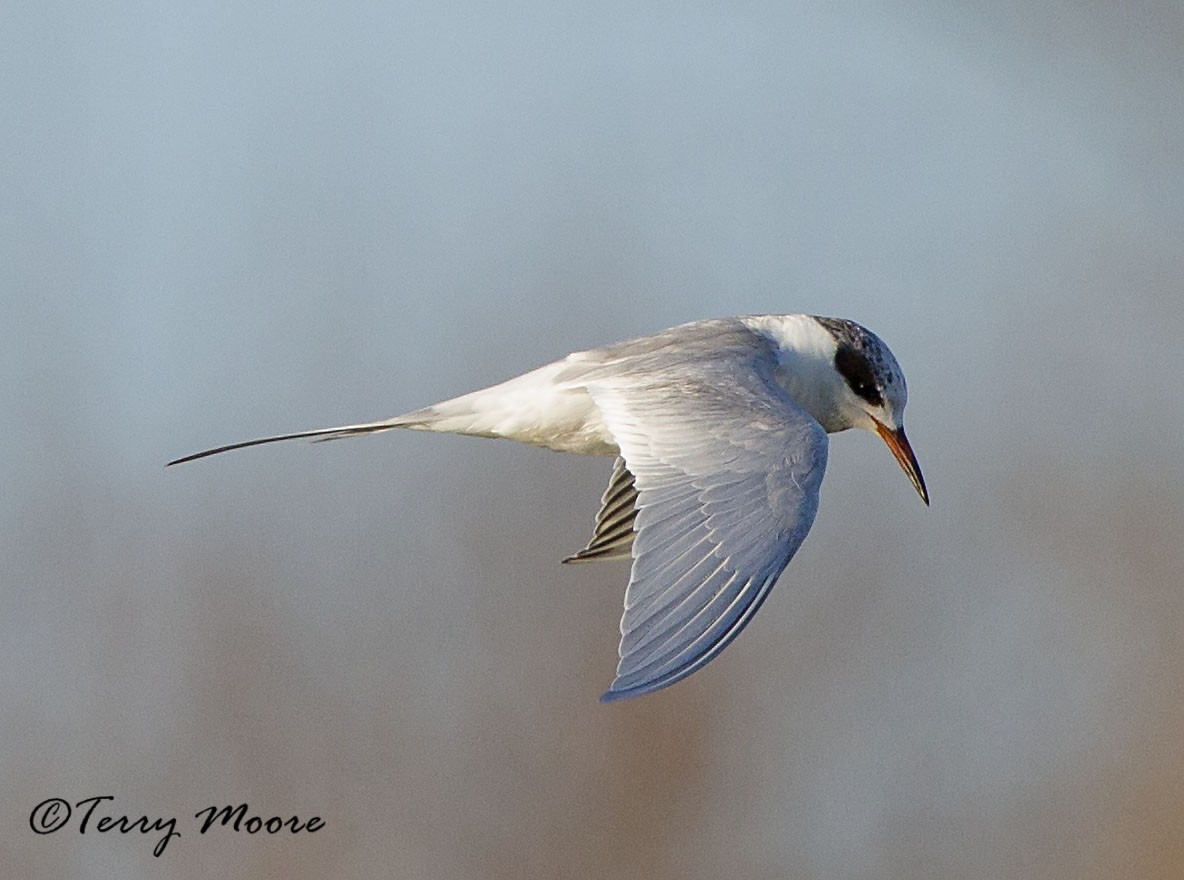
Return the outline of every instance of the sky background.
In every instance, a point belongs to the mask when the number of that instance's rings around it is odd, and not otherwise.
[[[1184,383],[1180,383],[1184,305],[1184,10],[1178,2],[550,3],[49,3],[0,8],[0,545],[0,862],[6,875],[27,877],[654,878],[1177,878],[1184,873]],[[392,415],[493,383],[575,351],[710,316],[799,311],[858,319],[890,343],[909,378],[908,428],[934,500],[927,510],[874,435],[835,435],[815,529],[750,627],[718,660],[678,686],[623,705],[596,702],[612,676],[626,564],[558,565],[585,542],[611,463],[501,443],[406,432],[325,445],[284,444],[164,470],[164,461],[223,442]],[[32,833],[28,814],[44,798],[115,797],[98,815],[176,817],[181,835],[154,859],[157,834]],[[260,816],[323,816],[323,831],[291,837],[197,832],[197,810],[246,801]]]

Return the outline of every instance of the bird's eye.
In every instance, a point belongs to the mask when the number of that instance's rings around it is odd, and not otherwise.
[[[835,358],[835,367],[855,394],[873,406],[883,405],[883,398],[877,385],[871,364],[865,355],[850,345],[842,344],[837,347]]]

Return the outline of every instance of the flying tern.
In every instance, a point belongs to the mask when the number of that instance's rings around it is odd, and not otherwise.
[[[240,448],[292,439],[329,440],[402,428],[515,440],[560,451],[617,457],[588,543],[565,563],[631,557],[615,679],[601,700],[618,700],[657,691],[687,677],[717,656],[749,622],[802,542],[816,517],[830,434],[855,427],[874,431],[883,439],[926,505],[930,502],[921,471],[905,433],[902,419],[907,397],[905,377],[889,348],[873,333],[850,320],[793,314],[746,316],[698,321],[606,347],[580,352],[497,385],[384,420],[285,434],[226,445],[176,459],[173,465]]]

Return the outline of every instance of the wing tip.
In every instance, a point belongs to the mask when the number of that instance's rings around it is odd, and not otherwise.
[[[599,702],[603,704],[608,704],[622,701],[637,696],[642,695],[630,689],[624,690],[615,690],[611,687],[599,697]]]
[[[611,547],[607,546],[596,549],[584,549],[561,560],[562,564],[578,564],[591,562],[630,559],[630,548],[622,549],[618,547]]]
[[[609,703],[618,702],[646,695],[666,688],[680,681],[689,675],[698,667],[692,667],[688,669],[681,669],[660,676],[656,678],[639,681],[632,684],[622,685],[622,679],[618,677],[610,684],[609,688],[598,700],[602,703]]]

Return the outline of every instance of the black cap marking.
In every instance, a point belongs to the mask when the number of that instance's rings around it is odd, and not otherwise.
[[[874,406],[884,405],[883,392],[885,387],[894,383],[895,375],[885,356],[885,346],[876,336],[857,323],[849,320],[814,316],[816,320],[836,339],[835,367],[855,394]]]

